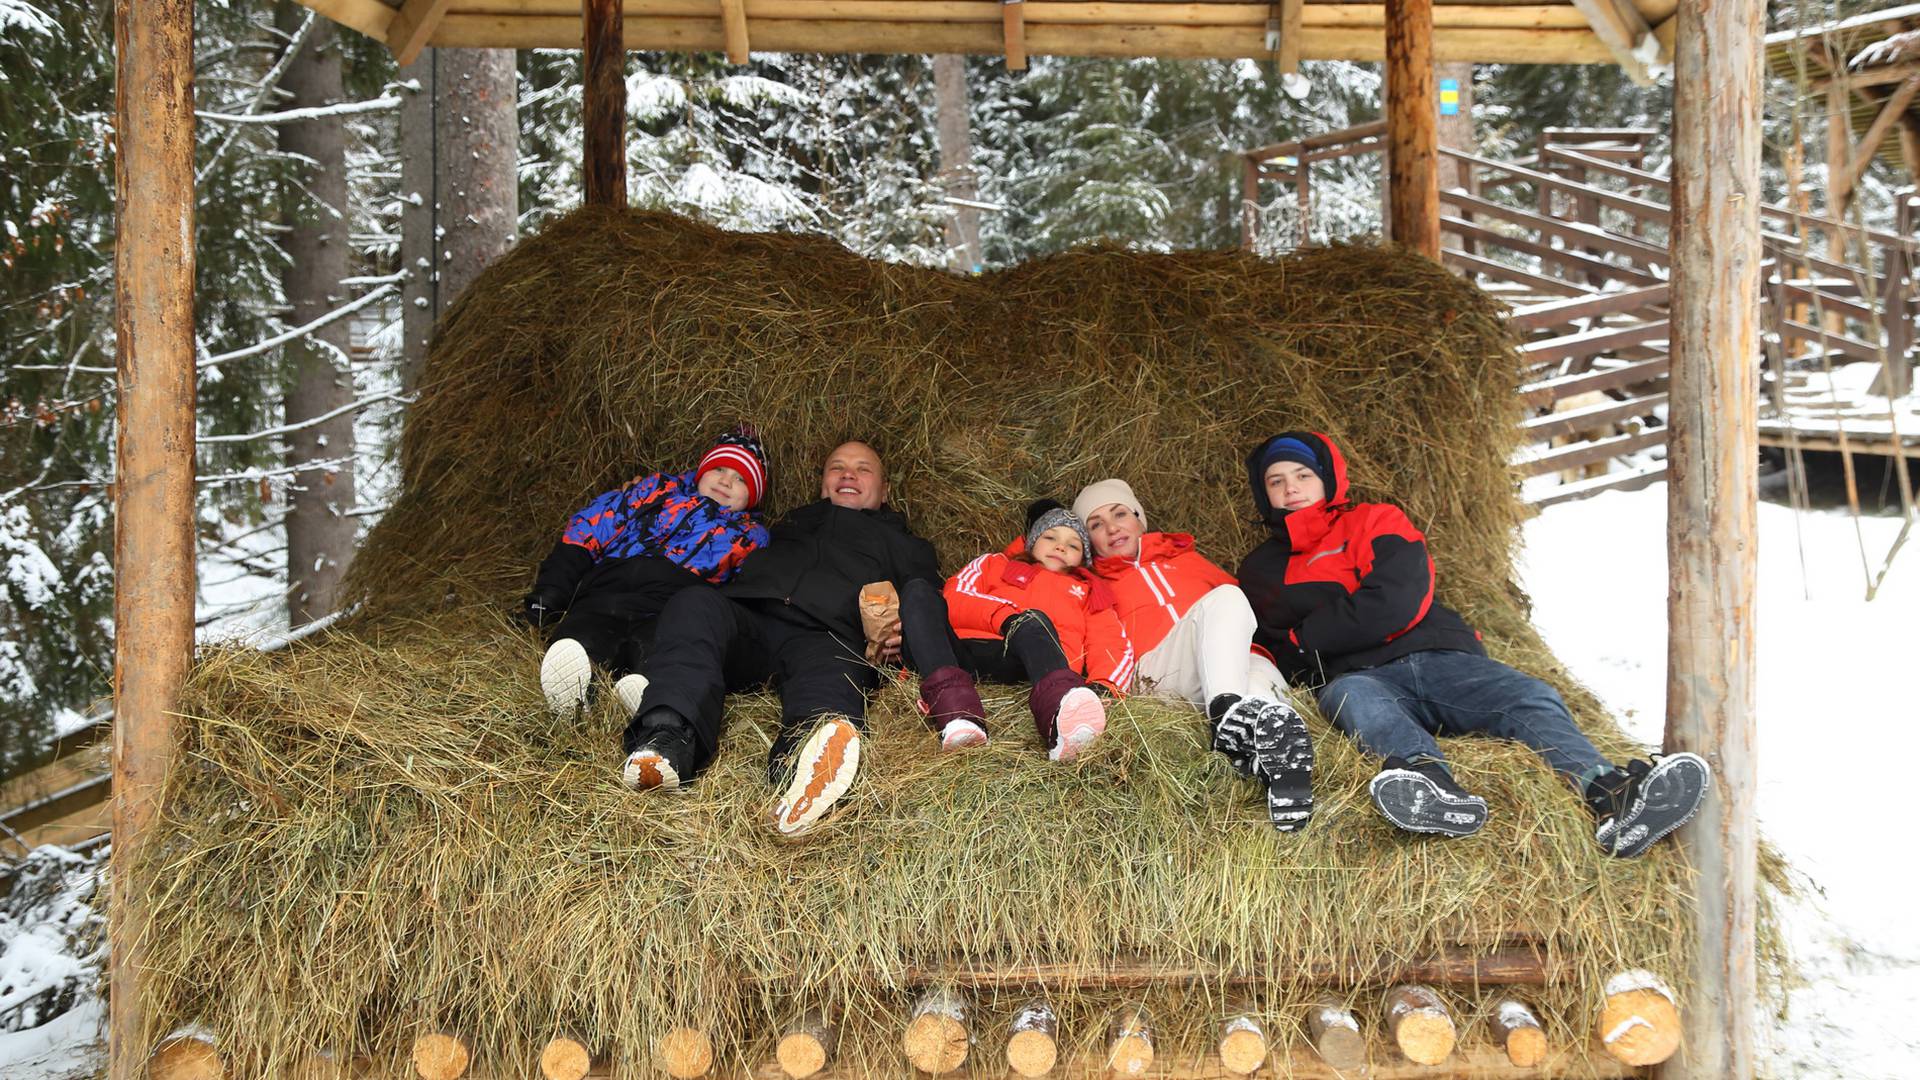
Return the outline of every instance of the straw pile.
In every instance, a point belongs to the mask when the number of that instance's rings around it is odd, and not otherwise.
[[[864,780],[812,843],[783,847],[761,823],[770,798],[761,775],[776,709],[770,696],[734,698],[718,764],[689,793],[631,796],[614,775],[619,717],[608,693],[580,725],[548,718],[533,677],[540,645],[506,615],[571,509],[642,468],[683,467],[727,424],[750,419],[769,437],[776,512],[814,497],[819,456],[846,436],[869,437],[892,465],[895,499],[952,568],[1016,531],[1023,502],[1111,474],[1131,478],[1155,527],[1188,531],[1229,569],[1255,541],[1240,458],[1253,439],[1290,426],[1323,429],[1347,446],[1361,497],[1391,495],[1430,530],[1445,599],[1480,625],[1496,654],[1556,681],[1606,749],[1625,751],[1616,730],[1541,647],[1509,572],[1518,508],[1509,471],[1518,360],[1491,301],[1434,265],[1383,248],[1341,247],[1264,263],[1236,253],[1073,252],[976,280],[864,261],[818,238],[730,235],[664,215],[581,211],[528,240],[483,274],[442,325],[404,441],[405,490],[353,567],[366,612],[344,628],[277,654],[219,650],[194,675],[160,855],[146,868],[154,1022],[210,1024],[241,1075],[272,1075],[318,1047],[394,1060],[417,1033],[443,1027],[470,1036],[483,1060],[521,1068],[556,1031],[586,1032],[621,1061],[644,1062],[673,1023],[706,1027],[726,1068],[769,1061],[777,1019],[802,1000],[843,1013],[842,1053],[879,1072],[906,1071],[897,1049],[910,969],[942,964],[1105,966],[1115,958],[1272,974],[1256,1005],[1296,1039],[1303,963],[1365,964],[1528,929],[1567,977],[1538,996],[1561,1040],[1583,1040],[1606,972],[1631,965],[1682,973],[1687,873],[1669,846],[1632,864],[1603,859],[1577,800],[1525,751],[1476,741],[1450,745],[1461,774],[1495,809],[1482,835],[1450,843],[1404,839],[1375,817],[1364,790],[1373,766],[1317,721],[1319,810],[1305,834],[1276,836],[1252,790],[1209,753],[1193,710],[1135,700],[1114,708],[1109,736],[1079,765],[1061,768],[1037,754],[1019,691],[990,691],[997,738],[985,751],[939,757],[898,682],[876,697]],[[1151,998],[1170,1036],[1199,1039],[1223,989],[1209,980]],[[1061,992],[1069,1032],[1092,1037],[1101,996]]]

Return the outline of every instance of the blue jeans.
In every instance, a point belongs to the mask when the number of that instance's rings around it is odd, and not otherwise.
[[[1546,683],[1490,658],[1462,651],[1421,651],[1366,669],[1338,676],[1317,693],[1322,714],[1368,752],[1382,757],[1397,756],[1412,762],[1444,759],[1435,741],[1435,735],[1478,735],[1516,740],[1538,752],[1555,771],[1582,784],[1612,766],[1576,726],[1560,695]]]

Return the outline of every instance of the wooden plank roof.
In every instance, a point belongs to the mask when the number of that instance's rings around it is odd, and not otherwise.
[[[1276,57],[1268,33],[1292,5],[1300,7],[1299,59],[1377,61],[1384,57],[1384,4],[1309,0],[1177,2],[1173,0],[1028,0],[1018,4],[1027,55],[1220,59]],[[746,37],[753,51],[904,54],[949,53],[999,55],[1007,51],[1007,25],[1000,0],[624,0],[624,37],[629,49],[688,52],[722,51],[728,44],[723,10],[744,8]],[[1436,0],[1434,52],[1439,61],[1534,63],[1663,63],[1671,48],[1674,0]],[[582,32],[580,0],[301,0],[309,8],[384,42],[399,55],[411,44],[461,47],[578,48]]]
[[[1920,4],[1907,4],[1827,23],[1775,32],[1765,38],[1766,59],[1772,75],[1796,82],[1804,76],[1808,91],[1823,92],[1830,81],[1842,81],[1848,88],[1848,123],[1856,140],[1866,133],[1900,83],[1920,72],[1920,56],[1914,55],[1914,34],[1920,31]],[[1874,156],[1895,169],[1905,168],[1900,139],[1886,139]],[[1920,101],[1904,110],[1910,123],[1920,124]],[[1814,104],[1811,111],[1824,112],[1825,104]]]

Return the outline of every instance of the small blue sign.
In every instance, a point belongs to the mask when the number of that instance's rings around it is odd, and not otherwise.
[[[1449,116],[1458,115],[1460,108],[1460,92],[1458,79],[1446,78],[1439,81],[1439,111],[1441,116]]]

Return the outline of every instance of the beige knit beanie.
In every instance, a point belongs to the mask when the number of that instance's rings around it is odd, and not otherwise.
[[[1083,488],[1075,498],[1072,506],[1073,514],[1084,522],[1092,511],[1113,504],[1119,504],[1130,508],[1145,524],[1145,514],[1131,487],[1123,480],[1111,478],[1094,482]]]

